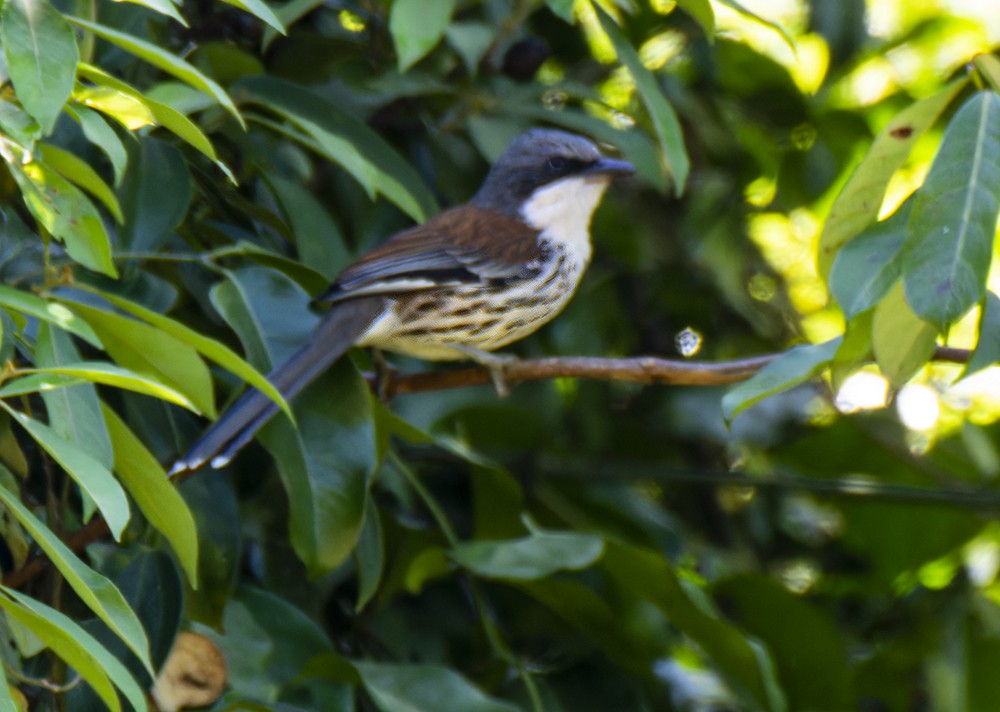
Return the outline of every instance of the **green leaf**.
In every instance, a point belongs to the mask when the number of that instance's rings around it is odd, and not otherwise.
[[[294,236],[300,261],[323,274],[330,281],[349,264],[352,258],[339,228],[319,200],[299,182],[273,175],[266,178],[283,209]]]
[[[9,491],[0,485],[0,501],[29,533],[48,558],[64,577],[66,581],[84,604],[106,624],[128,647],[136,655],[150,676],[155,677],[149,651],[149,643],[141,623],[116,586],[108,579],[88,566]]]
[[[240,8],[248,12],[267,24],[272,28],[283,35],[287,33],[286,28],[276,13],[262,0],[225,0],[225,2]]]
[[[165,385],[161,381],[148,378],[120,366],[106,362],[86,361],[87,362],[67,363],[52,367],[29,369],[21,369],[24,374],[56,374],[93,383],[112,386],[161,399],[181,406],[197,413],[201,413],[194,403],[182,393]]]
[[[878,217],[886,188],[891,178],[906,160],[916,143],[933,124],[962,88],[966,86],[967,80],[958,80],[932,95],[912,104],[898,114],[879,132],[865,156],[855,169],[830,208],[819,243],[819,265],[821,275],[827,276],[839,249],[863,230]]]
[[[643,65],[636,50],[624,35],[611,16],[595,3],[594,7],[602,26],[612,43],[619,59],[628,69],[636,83],[636,87],[650,115],[669,171],[673,179],[674,195],[678,197],[683,194],[690,168],[690,162],[686,152],[682,130],[676,114],[664,94],[655,76]]]
[[[115,0],[129,2],[142,6],[171,18],[185,27],[189,27],[188,22],[180,13],[172,0]]]
[[[301,87],[272,77],[260,76],[243,79],[234,85],[233,91],[240,99],[257,103],[302,128],[314,142],[308,146],[343,167],[369,192],[380,193],[420,223],[438,211],[437,203],[419,174],[383,139],[355,116]]]
[[[715,15],[711,3],[707,0],[678,0],[678,4],[681,8],[695,19],[702,28],[709,39],[713,38],[715,31]]]
[[[978,340],[975,348],[962,374],[962,379],[976,372],[1000,362],[1000,298],[993,291],[988,291],[982,307],[978,328]]]
[[[354,664],[368,693],[382,712],[437,712],[448,709],[466,712],[516,712],[519,708],[511,704],[487,696],[452,669],[439,665],[359,662]]]
[[[43,0],[6,0],[0,11],[0,39],[9,72],[17,97],[24,109],[38,121],[44,134],[51,134],[57,118],[72,91],[79,55],[74,33],[62,15],[53,5]]]
[[[43,393],[57,389],[87,384],[84,379],[47,373],[35,373],[30,375],[8,379],[0,388],[0,398],[11,398],[24,395]]]
[[[404,72],[428,53],[437,45],[449,23],[456,4],[455,0],[439,0],[429,3],[422,0],[394,0],[390,8],[389,29],[396,47],[400,72]]]
[[[995,55],[983,53],[978,55],[973,59],[973,63],[980,75],[986,79],[991,89],[995,92],[1000,92],[1000,60]]]
[[[710,657],[729,681],[753,701],[755,708],[777,712],[784,712],[786,706],[771,664],[763,650],[731,624],[704,608],[704,604],[693,597],[675,571],[661,554],[622,544],[609,542],[602,563],[624,594],[635,596],[652,604],[661,610],[671,623],[688,636]]]
[[[183,395],[196,411],[211,417],[215,417],[215,409],[211,375],[206,365],[194,349],[172,335],[138,320],[75,301],[65,292],[59,297],[72,303],[74,310],[86,320],[100,337],[105,349],[118,364],[138,374],[159,382]]]
[[[469,21],[471,22],[451,22],[444,31],[449,43],[461,57],[467,72],[471,77],[475,75],[480,62],[496,36],[496,28],[484,22]]]
[[[354,554],[358,580],[358,593],[354,611],[359,612],[369,603],[376,593],[383,574],[386,556],[384,536],[378,510],[370,497],[367,502],[362,529],[358,538]]]
[[[37,121],[20,107],[11,101],[0,99],[0,129],[24,149],[30,151],[42,133]]]
[[[901,253],[906,237],[906,232],[913,201],[908,199],[893,215],[880,222],[871,225],[839,250],[830,273],[829,286],[832,294],[843,310],[848,320],[875,306],[896,282],[901,274]]]
[[[133,95],[108,86],[87,86],[79,84],[73,93],[73,99],[79,106],[95,109],[113,118],[130,131],[135,131],[146,126],[155,125],[155,118],[152,112],[145,102]],[[83,72],[81,63],[81,77]]]
[[[983,91],[968,100],[949,123],[927,178],[915,197],[903,258],[903,279],[907,302],[918,315],[942,329],[961,318],[970,308],[984,298],[1000,206],[1000,97],[990,91]]]
[[[121,535],[129,519],[129,506],[124,491],[106,467],[71,442],[59,436],[51,427],[15,410],[0,399],[0,407],[25,429],[31,436],[65,471],[87,494],[97,506],[116,540],[120,540]]]
[[[245,128],[243,119],[230,97],[216,82],[205,75],[189,63],[153,44],[134,36],[82,18],[67,16],[67,20],[138,57],[169,74],[211,96],[237,119],[241,126]]]
[[[152,455],[118,415],[110,408],[104,404],[103,412],[114,449],[114,468],[122,482],[149,523],[167,539],[192,586],[198,588],[198,539],[194,518],[187,504],[167,478],[157,459]]]
[[[0,586],[0,606],[8,616],[30,630],[81,676],[96,692],[110,711],[120,712],[121,705],[112,683],[122,692],[136,712],[147,712],[148,708],[144,693],[123,665],[86,631],[63,613],[10,588]]]
[[[462,566],[481,576],[498,579],[529,580],[544,578],[560,571],[585,569],[595,563],[604,552],[604,541],[599,536],[572,532],[534,532],[530,537],[514,540],[461,542],[452,549],[451,555]]]
[[[117,277],[117,271],[112,260],[110,240],[97,210],[87,197],[67,180],[40,161],[34,160],[24,164],[8,163],[11,173],[21,189],[26,205],[39,223],[56,238],[64,242],[70,256],[84,266],[112,277]]]
[[[925,365],[934,351],[936,340],[936,331],[933,326],[915,314],[905,300],[902,281],[897,283],[875,310],[872,326],[872,344],[877,364],[888,379],[896,386],[901,386]]]
[[[313,576],[327,572],[341,563],[352,551],[361,532],[369,482],[376,464],[371,396],[367,384],[347,358],[343,360],[298,397],[294,410],[298,429],[285,418],[277,418],[262,431],[259,439],[274,457],[289,498],[292,545]],[[256,266],[232,271],[229,280],[213,289],[212,299],[229,324],[237,331],[253,363],[268,366],[282,362],[312,333],[318,318],[309,309],[310,297],[283,274]]]
[[[79,70],[80,76],[88,79],[104,89],[110,90],[118,96],[139,104],[143,115],[148,118],[149,122],[158,124],[183,140],[210,159],[233,181],[233,177],[227,166],[219,160],[213,146],[207,137],[195,123],[177,109],[142,92],[96,67],[81,63]]]
[[[41,144],[38,149],[43,162],[66,178],[87,191],[105,205],[118,223],[122,223],[124,219],[117,199],[112,190],[89,164],[71,153],[53,145]]]
[[[763,368],[750,379],[730,389],[722,399],[722,408],[725,419],[729,422],[742,411],[765,398],[809,380],[827,366],[837,352],[840,342],[839,338],[819,344],[813,344],[793,347]]]
[[[170,238],[187,213],[193,194],[193,186],[187,162],[178,147],[146,136],[139,144],[139,150],[132,153],[120,194],[126,220],[121,233],[121,241],[128,249],[138,252],[154,252],[160,249]]]
[[[0,284],[0,307],[8,308],[50,323],[83,339],[96,348],[102,348],[102,344],[97,335],[87,323],[68,308],[62,304],[48,301],[31,293]]]
[[[280,393],[261,372],[255,369],[232,350],[217,340],[202,335],[177,321],[117,295],[88,287],[83,287],[89,291],[100,296],[116,306],[195,349],[198,353],[234,374],[266,394],[287,413],[291,415],[290,407]]]
[[[728,578],[715,585],[714,592],[726,602],[727,612],[745,629],[765,643],[774,659],[788,699],[789,709],[822,712],[841,712],[855,707],[855,697],[852,690],[853,671],[849,668],[845,643],[835,622],[805,597],[793,594],[776,580],[767,576],[746,574]],[[809,655],[801,654],[808,649]]]
[[[59,436],[75,444],[108,469],[113,465],[113,455],[110,441],[101,411],[96,389],[92,382],[73,387],[44,390],[40,393],[45,403],[48,422]],[[41,323],[36,341],[36,362],[38,369],[27,372],[57,374],[76,379],[89,380],[82,374],[63,372],[62,368],[79,361],[80,356],[71,339],[65,332]]]
[[[574,24],[574,8],[577,0],[545,0],[547,7],[556,15],[565,22],[569,24]]]

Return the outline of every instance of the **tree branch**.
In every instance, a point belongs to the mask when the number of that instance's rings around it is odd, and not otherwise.
[[[555,357],[514,361],[504,369],[504,379],[510,385],[526,381],[568,377],[653,384],[704,386],[726,385],[746,380],[782,355],[778,353],[738,360],[711,363],[663,359],[654,357],[610,358],[584,357]],[[416,393],[487,384],[491,383],[490,373],[485,367],[475,366],[466,368],[411,374],[388,373],[382,390],[388,398]],[[934,360],[958,363],[966,363],[971,355],[970,350],[939,346],[934,355]]]
[[[511,385],[527,381],[568,377],[653,384],[704,386],[724,385],[746,380],[782,355],[781,353],[715,363],[670,360],[652,357],[615,358],[577,357],[556,357],[513,361],[504,371],[505,380]],[[488,368],[473,367],[414,374],[388,373],[382,388],[387,397],[492,383]],[[74,533],[66,543],[76,553],[108,533],[107,524],[97,515],[91,522]],[[44,557],[35,557],[19,569],[3,576],[3,584],[14,589],[22,587],[42,573],[48,562]],[[934,355],[934,360],[957,363],[966,363],[972,353],[967,350],[939,346]],[[779,480],[771,486],[783,486]]]

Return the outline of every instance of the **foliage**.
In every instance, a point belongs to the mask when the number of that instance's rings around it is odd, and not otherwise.
[[[998,300],[992,263],[1000,198],[1000,63],[990,51],[998,29],[918,3],[790,2],[780,17],[766,3],[573,0],[181,3],[158,0],[106,3],[5,0],[0,7],[0,278],[0,501],[2,512],[3,709],[74,709],[147,709],[145,695],[180,629],[209,635],[226,656],[230,687],[214,708],[299,710],[728,709],[738,710],[993,709],[1000,647],[1000,530],[987,517],[1000,505],[996,386]],[[317,322],[309,301],[349,260],[395,231],[466,199],[512,135],[539,123],[586,133],[618,150],[638,168],[635,181],[615,186],[594,220],[595,260],[575,300],[557,321],[512,350],[522,355],[670,355],[682,329],[701,335],[700,358],[721,360],[781,351],[756,377],[729,390],[558,380],[521,385],[505,400],[486,387],[377,401],[361,372],[372,366],[364,352],[342,360],[226,470],[171,483],[164,469],[249,381],[281,400],[260,374],[289,354]],[[967,370],[934,360],[940,346],[970,348]],[[438,367],[394,358],[404,372]],[[883,407],[887,388],[898,394],[896,411]]]

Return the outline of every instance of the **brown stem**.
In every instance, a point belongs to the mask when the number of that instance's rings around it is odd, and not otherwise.
[[[751,358],[712,363],[670,360],[653,357],[613,358],[578,357],[557,357],[515,361],[504,368],[504,377],[508,384],[534,380],[569,377],[656,384],[703,386],[725,385],[745,380],[782,355],[769,354]],[[481,366],[425,373],[409,374],[386,373],[387,383],[383,384],[387,397],[492,383],[489,371]],[[91,543],[108,534],[109,530],[103,519],[96,515],[93,520],[73,534],[66,543],[71,550],[78,553]],[[15,589],[24,586],[42,573],[47,565],[47,560],[37,556],[19,569],[4,576],[2,584]],[[960,363],[968,362],[971,354],[968,350],[939,346],[933,360]]]

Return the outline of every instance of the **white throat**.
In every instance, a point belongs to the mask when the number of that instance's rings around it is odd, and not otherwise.
[[[599,175],[574,177],[561,180],[536,190],[522,206],[521,211],[524,220],[541,233],[541,237],[565,246],[585,264],[589,261],[591,250],[589,227],[592,216],[610,182],[610,177]]]

